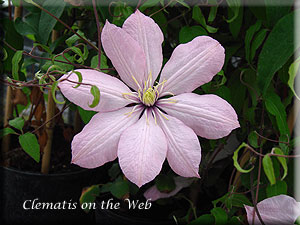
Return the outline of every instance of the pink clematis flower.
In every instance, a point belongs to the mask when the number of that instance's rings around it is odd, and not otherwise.
[[[58,85],[64,96],[74,103],[87,110],[93,110],[98,112],[84,128],[81,133],[77,134],[72,141],[72,162],[82,167],[89,168],[98,167],[118,157],[120,166],[123,172],[128,179],[140,187],[144,184],[154,179],[159,173],[166,157],[171,168],[179,175],[185,177],[199,177],[198,170],[201,158],[201,149],[197,135],[207,138],[214,139],[223,137],[239,126],[236,113],[229,103],[215,95],[199,95],[191,93],[194,89],[211,80],[216,73],[220,71],[224,62],[224,48],[215,40],[207,36],[200,36],[188,43],[177,46],[170,59],[161,71],[159,83],[153,84],[160,72],[163,60],[162,49],[163,35],[159,27],[154,21],[137,10],[126,20],[121,28],[107,22],[103,28],[101,37],[104,50],[124,83],[118,79],[98,71],[85,69],[79,69],[83,78],[82,82],[95,85],[100,89],[101,95],[100,103],[94,108],[88,107],[94,97],[90,94],[88,85],[81,85],[77,88],[73,88],[74,84],[65,80]],[[61,77],[74,81],[78,79],[74,73]],[[167,98],[170,94],[174,97]]]
[[[285,195],[280,195],[268,198],[258,203],[257,206],[259,212],[262,220],[266,225],[275,225],[273,224],[287,225],[294,224],[296,220],[300,215],[300,202],[298,202],[293,198],[289,196]],[[252,224],[253,218],[253,214],[255,210],[254,207],[244,205],[247,213],[247,219],[249,224]],[[256,213],[253,221],[255,225],[262,225]]]

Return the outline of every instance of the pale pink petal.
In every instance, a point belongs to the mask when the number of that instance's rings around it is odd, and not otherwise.
[[[285,195],[278,195],[264,200],[258,203],[257,207],[264,224],[269,225],[279,224],[288,225],[293,224],[300,215],[300,203],[293,198],[289,196]],[[249,224],[252,224],[253,216],[254,211],[255,211],[254,207],[244,205],[247,213],[247,219]],[[255,215],[254,222],[255,225],[262,225],[256,213]]]
[[[161,114],[158,109],[155,109],[155,113],[158,123],[162,129],[167,139],[168,145],[167,159],[170,166],[178,175],[185,177],[199,177],[198,171],[201,158],[201,149],[199,141],[196,135],[192,129],[187,126],[182,122],[174,117],[164,114],[165,118]]]
[[[161,68],[163,59],[162,50],[162,43],[164,39],[163,34],[159,26],[155,23],[153,19],[143,14],[138,10],[133,14],[125,21],[123,25],[123,29],[132,37],[137,41],[142,48],[146,56],[147,74],[152,74],[152,85],[159,73]]]
[[[129,88],[123,83],[118,79],[111,76],[95,70],[85,69],[80,69],[76,70],[81,73],[83,78],[82,83],[89,84],[88,86],[83,84],[76,88],[73,88],[78,84],[67,81],[70,80],[78,83],[78,76],[74,73],[71,72],[68,74],[63,75],[60,80],[67,78],[69,79],[59,83],[59,87],[64,96],[70,101],[86,110],[99,111],[103,112],[115,110],[123,107],[133,102],[131,102],[123,97],[121,93],[127,93],[131,92]],[[94,97],[90,92],[91,86],[90,85],[96,85],[100,91],[100,101],[98,105],[93,108],[88,106],[92,104]]]
[[[137,109],[137,111],[133,113],[129,116],[128,114],[133,110],[133,107],[126,107],[112,112],[98,113],[92,117],[91,121],[87,124],[81,132],[75,136],[72,142],[72,163],[73,163],[85,168],[93,168],[101,166],[107,162],[112,161],[117,158],[117,152],[119,140],[122,133],[125,129],[137,122],[140,115],[141,109]]]
[[[161,74],[160,81],[167,80],[165,84],[164,90],[176,94],[178,94],[192,91],[203,84],[209,82],[213,77],[216,74],[220,71],[223,65],[225,56],[224,52],[224,48],[217,41],[210,37],[206,36],[197,37],[190,42],[177,46],[173,52],[171,57],[164,67]]]
[[[159,191],[156,186],[157,185],[154,185],[145,191],[144,196],[147,200],[148,199],[152,201],[156,201],[158,199],[171,197],[175,195],[182,189],[189,186],[193,181],[191,178],[179,177],[175,177],[174,179],[176,186],[176,188],[172,191],[168,193],[164,193]]]
[[[171,115],[177,118],[193,129],[197,135],[210,139],[214,139],[221,138],[228,135],[233,129],[240,127],[237,115],[235,111],[231,105],[226,101],[219,97],[215,95],[207,94],[209,95],[200,95],[192,93],[185,93],[171,98],[158,101],[158,106],[159,106],[170,115]],[[174,100],[176,101],[174,104]]]
[[[106,54],[109,58],[123,81],[129,86],[135,90],[138,90],[138,86],[133,78],[133,76],[142,88],[144,83],[147,79],[146,66],[146,62],[145,55],[142,49],[139,45],[127,32],[120,28],[106,21],[106,23],[102,31],[101,38],[103,47]]]
[[[139,187],[140,187],[144,184],[149,182],[155,178],[159,173],[161,171],[162,165],[166,157],[167,148],[167,144],[165,136],[163,132],[159,126],[155,122],[152,115],[146,111],[143,115],[141,119],[136,123],[124,131],[124,132],[121,136],[118,148],[118,153],[119,163],[122,170],[124,174],[130,181],[134,183]],[[146,119],[146,113],[148,114]]]

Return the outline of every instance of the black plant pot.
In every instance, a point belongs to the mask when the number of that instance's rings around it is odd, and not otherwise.
[[[51,224],[49,223],[56,224],[68,223],[77,224],[88,224],[93,223],[91,215],[84,213],[79,204],[79,199],[83,188],[92,184],[98,183],[102,176],[101,168],[90,170],[83,170],[75,172],[56,174],[43,175],[38,173],[24,172],[9,168],[0,167],[0,224]],[[42,203],[50,203],[46,204],[42,205]]]
[[[170,219],[166,218],[165,210],[157,209],[130,209],[126,211],[119,209],[105,209],[101,208],[102,202],[103,200],[106,204],[108,200],[107,195],[104,200],[97,197],[96,203],[95,218],[95,223],[98,225],[112,225],[110,224],[119,225],[176,225],[174,219]]]

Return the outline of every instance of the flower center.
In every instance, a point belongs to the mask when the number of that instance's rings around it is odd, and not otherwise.
[[[145,105],[150,106],[154,105],[154,104],[156,100],[156,91],[151,87],[150,87],[145,91],[143,91],[143,95],[142,100]]]

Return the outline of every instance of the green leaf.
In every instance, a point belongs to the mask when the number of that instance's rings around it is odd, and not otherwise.
[[[277,181],[276,184],[272,185],[268,184],[267,188],[266,189],[266,193],[268,198],[282,194],[286,195],[287,193],[287,185],[285,181]]]
[[[277,22],[277,21],[288,13],[289,13],[290,9],[294,2],[293,0],[285,0],[284,3],[285,4],[282,4],[282,0],[264,0],[266,7],[266,15],[268,23],[270,26],[274,26]]]
[[[300,57],[299,57],[290,65],[288,73],[289,73],[289,77],[288,84],[293,93],[298,100],[300,100],[300,98],[295,91],[294,86],[295,79],[298,73],[299,69],[300,61]]]
[[[289,134],[289,131],[287,123],[287,117],[284,106],[281,101],[280,97],[276,94],[274,94],[276,93],[269,91],[265,97],[265,105],[268,112],[276,117],[276,122],[281,135],[288,134]]]
[[[89,107],[93,108],[97,106],[99,104],[100,100],[100,91],[97,86],[93,85],[90,90],[90,92],[94,97],[92,104],[89,105]]]
[[[36,47],[38,46],[45,50],[45,51],[51,55],[52,55],[52,51],[51,50],[48,46],[37,43],[32,44]]]
[[[250,61],[250,50],[251,42],[255,33],[259,30],[262,24],[261,20],[258,20],[254,25],[250,26],[248,30],[246,31],[245,42],[245,51],[246,59],[249,63]]]
[[[37,162],[40,162],[40,147],[38,143],[38,141],[35,135],[31,133],[27,132],[29,133],[22,134],[24,135],[19,136],[19,142],[21,146],[25,151],[30,156]]]
[[[248,173],[255,168],[254,167],[254,166],[251,168],[247,170],[241,168],[238,162],[238,153],[240,150],[241,149],[245,147],[249,147],[248,146],[246,143],[242,143],[237,149],[238,150],[235,150],[233,157],[232,156],[234,163],[234,165],[239,172],[244,173]]]
[[[284,170],[284,174],[282,178],[280,179],[282,180],[287,176],[288,172],[287,159],[283,157],[279,157],[279,155],[277,158],[280,163],[282,166]],[[274,148],[273,149],[274,153],[280,155],[285,155],[280,148],[276,147]]]
[[[68,38],[65,42],[68,46],[69,47],[70,47],[74,44],[75,44],[76,41],[81,40],[76,34],[73,34],[72,36]],[[87,39],[82,31],[78,30],[77,29],[77,34],[78,34],[84,38]]]
[[[139,8],[139,9],[142,13],[145,9],[156,6],[161,1],[159,0],[148,0],[144,2]]]
[[[243,22],[243,18],[244,8],[242,7],[237,7],[239,8],[239,12],[237,18],[235,20],[230,23],[229,24],[229,28],[231,33],[234,38],[237,38],[241,28]],[[227,10],[229,10],[228,14],[231,15],[232,11],[229,9]]]
[[[264,171],[268,179],[272,186],[273,185],[276,183],[276,182],[274,170],[272,161],[268,153],[267,155],[265,155],[262,161],[263,165]]]
[[[195,6],[193,7],[192,18],[204,27],[209,33],[213,33],[217,32],[218,29],[210,26],[208,24],[207,26],[206,20],[199,6]]]
[[[117,178],[117,177],[121,172],[121,171],[120,167],[118,163],[114,163],[110,169],[108,171],[108,175],[109,175],[111,180],[113,180]]]
[[[15,21],[15,28],[18,33],[24,36],[30,34],[36,34],[37,32],[37,31],[34,26],[33,27],[30,23],[22,21],[22,19],[21,18],[17,18]]]
[[[229,198],[231,198],[231,202],[232,206],[243,208],[245,206],[243,205],[247,205],[251,206],[253,204],[250,201],[245,195],[241,194],[234,194]]]
[[[9,125],[19,130],[22,130],[24,125],[24,119],[20,117],[18,117],[12,120],[9,120]]]
[[[84,203],[94,203],[96,199],[97,195],[98,197],[100,193],[100,190],[99,185],[92,185],[83,192],[80,198],[80,205],[82,205]],[[90,208],[88,207],[82,210],[85,210],[83,211],[89,212]]]
[[[250,62],[252,61],[255,56],[256,52],[256,50],[260,47],[264,40],[267,34],[267,29],[263,29],[259,31],[255,36],[252,43],[250,53]]]
[[[227,213],[221,208],[220,207],[216,207],[211,210],[211,214],[214,216],[215,220],[215,224],[217,225],[221,225],[226,224],[226,223],[228,219]]]
[[[248,141],[251,146],[255,148],[258,148],[259,147],[258,142],[258,135],[254,132],[256,131],[251,131],[248,136]]]
[[[81,83],[82,83],[83,77],[82,79],[82,74],[78,71],[73,71],[71,72],[76,74],[78,78],[78,82]],[[77,84],[77,85],[72,88],[77,88],[82,84]]]
[[[101,60],[100,65],[101,63],[100,68],[103,69],[107,69],[108,67],[107,62],[107,58],[103,53],[102,51],[101,53]],[[98,55],[96,55],[92,57],[91,62],[91,66],[89,67],[93,68],[97,68],[98,64]]]
[[[207,33],[204,28],[203,28],[200,26],[193,26],[191,27],[186,26],[182,27],[179,33],[179,41],[181,44],[186,43],[191,41],[196,37],[203,35],[207,35]]]
[[[12,134],[17,134],[13,129],[9,128],[3,128],[5,129],[1,129],[0,132],[0,139],[7,135]]]
[[[155,180],[155,183],[157,188],[160,192],[164,192],[168,193],[172,191],[176,188],[176,185],[174,180],[173,177],[164,174],[159,174]]]
[[[257,75],[258,81],[258,85],[264,96],[274,75],[287,61],[292,55],[295,49],[299,49],[300,43],[296,42],[294,46],[294,36],[300,36],[299,33],[300,31],[298,29],[294,30],[294,18],[300,11],[297,10],[287,15],[280,19],[268,36],[263,47],[258,59]]]
[[[230,23],[234,21],[238,16],[239,12],[239,8],[241,7],[241,1],[239,0],[227,0],[227,3],[230,10],[232,10],[233,14],[233,15],[230,19],[226,19],[227,22]]]
[[[128,6],[126,3],[119,1],[120,2],[116,2],[114,9],[113,16],[114,14],[113,20],[113,24],[118,25],[116,26],[121,26],[128,17],[132,14],[133,14],[133,10],[132,7]]]
[[[39,23],[38,35],[39,33],[40,40],[42,44],[46,44],[52,31],[54,27],[57,22],[57,20],[42,10]],[[45,0],[42,6],[45,9],[58,18],[62,15],[66,3],[62,0]]]
[[[128,181],[126,181],[122,179],[118,179],[111,185],[110,190],[111,194],[117,198],[120,199],[125,196],[125,195],[129,193],[129,186]]]
[[[216,17],[218,6],[214,6],[210,7],[210,12],[209,13],[208,20],[206,20],[210,23],[214,21]]]
[[[209,214],[205,214],[195,219],[195,220],[188,224],[189,225],[203,225],[214,224],[215,220],[213,215]]]
[[[65,104],[65,101],[61,101],[63,102],[57,100],[56,97],[56,90],[58,89],[57,85],[58,87],[59,81],[54,81],[51,87],[51,91],[52,97],[55,103],[60,104]]]
[[[17,50],[12,59],[12,75],[15,80],[19,80],[19,64],[21,60],[23,55],[23,51],[19,50],[18,52]]]
[[[89,111],[85,110],[78,106],[79,113],[81,118],[85,124],[89,124],[88,123],[91,119],[97,112],[93,111]]]

